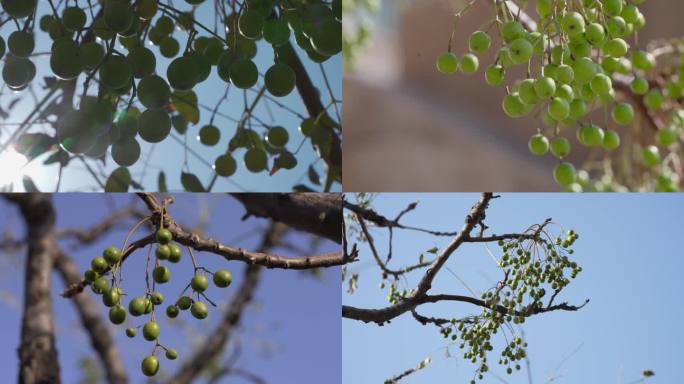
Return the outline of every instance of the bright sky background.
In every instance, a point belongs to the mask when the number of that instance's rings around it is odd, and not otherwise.
[[[341,345],[340,321],[339,268],[325,269],[320,279],[299,271],[265,270],[253,302],[245,313],[239,333],[244,350],[238,366],[258,374],[268,383],[338,383],[341,377],[340,358]],[[266,220],[251,218],[244,222],[240,220],[245,211],[242,205],[231,197],[224,195],[187,195],[175,194],[176,202],[171,209],[176,220],[189,226],[196,225],[200,211],[207,210],[211,215],[205,232],[215,238],[249,249],[255,249],[260,240],[258,228],[266,226]],[[23,254],[0,255],[0,341],[0,370],[9,381],[16,380],[18,370],[17,349],[19,342],[24,273]],[[77,313],[69,301],[57,295],[64,287],[60,276],[53,274],[54,307],[56,312],[57,341],[63,383],[75,383],[79,377],[78,361],[85,356],[96,357],[86,335],[82,330]],[[55,196],[59,228],[87,228],[104,218],[112,206],[121,207],[137,197],[129,195],[64,195]],[[160,357],[162,373],[175,373],[184,358],[190,356],[193,343],[214,328],[221,316],[221,309],[210,307],[208,319],[202,321],[196,320],[188,312],[179,316],[186,320],[182,326],[170,326],[165,315],[159,316],[161,327],[161,342],[179,350],[180,358],[174,362]],[[152,349],[151,344],[143,339],[140,331],[135,339],[128,339],[123,332],[128,325],[110,326],[123,357],[132,383],[144,382],[139,363]],[[223,291],[211,285],[207,292],[216,303],[225,305],[241,283],[243,264],[235,262],[228,263],[222,257],[207,253],[197,253],[198,263],[212,270],[225,267],[233,272],[234,283]],[[91,246],[75,249],[70,241],[62,243],[84,271],[92,258],[110,244],[121,245],[128,229],[122,228],[111,233]],[[126,280],[123,284],[125,290],[134,294],[144,292],[144,262],[146,251],[139,250],[124,264]],[[192,268],[188,254],[184,251],[182,263],[170,266],[173,279],[160,289],[168,301],[180,293],[192,276]],[[19,236],[23,235],[23,226],[15,208],[0,198],[0,211],[6,219],[0,222],[0,234],[10,230]],[[313,236],[293,232],[287,238],[288,242],[306,249]],[[338,251],[339,245],[324,240],[316,252]],[[231,378],[220,383],[245,383],[241,378]],[[137,326],[145,320],[127,316]],[[132,240],[147,235],[143,228]],[[278,254],[293,254],[279,247]],[[186,328],[197,334],[188,338]],[[108,312],[101,305],[103,317]]]
[[[606,383],[629,383],[639,378],[642,370],[651,368],[656,374],[651,383],[675,383],[681,380],[679,349],[684,341],[680,328],[683,314],[679,285],[684,264],[681,254],[681,219],[684,213],[684,196],[678,195],[631,194],[626,195],[608,194],[582,195],[558,194],[504,194],[491,203],[486,222],[494,233],[521,231],[550,217],[567,229],[575,229],[580,236],[574,247],[576,261],[585,269],[559,296],[560,300],[580,305],[587,297],[592,301],[579,312],[558,312],[539,315],[527,320],[523,327],[528,341],[533,383],[546,383],[551,376],[560,375],[553,383],[561,384]],[[417,364],[427,356],[432,356],[434,362],[424,370],[404,379],[401,384],[423,384],[468,383],[476,367],[462,360],[457,347],[451,349],[455,358],[445,359],[446,342],[434,327],[422,327],[407,313],[384,327],[343,319],[343,384],[378,383]],[[476,194],[417,195],[413,194],[381,194],[373,205],[379,212],[391,218],[413,201],[420,201],[419,208],[405,216],[403,223],[437,230],[454,231],[460,228],[469,209],[479,198]],[[468,244],[453,255],[446,266],[478,293],[502,276],[483,244]],[[350,268],[350,273],[360,272],[359,289],[354,295],[343,294],[343,304],[366,308],[379,308],[387,305],[386,292],[378,289],[380,277],[369,250],[364,246],[361,253],[361,261]],[[435,246],[442,248],[449,240],[404,231],[394,233],[394,259],[390,265],[396,267],[416,262],[419,253]],[[468,304],[453,303],[419,307],[422,314],[457,316],[479,313],[477,307]],[[433,284],[432,293],[468,294],[468,290],[448,271],[444,269]],[[386,253],[387,231],[372,229],[381,254]],[[522,371],[510,377],[503,377],[511,384],[528,383],[527,374]],[[501,349],[497,346],[488,359],[495,367]],[[484,383],[500,383],[494,376],[485,376]],[[414,287],[419,277],[412,275],[408,286]],[[494,373],[507,376],[498,366]],[[495,243],[490,249],[495,253],[498,249]]]
[[[200,143],[197,137],[200,128],[209,122],[211,111],[224,93],[227,85],[216,73],[214,66],[209,78],[194,88],[202,105],[211,109],[201,109],[201,119],[198,125],[189,127],[187,135],[188,148],[198,153],[201,158],[210,161],[208,166],[188,151],[188,163],[191,171],[197,175],[206,187],[213,176],[212,164],[215,158],[223,153],[235,131],[236,121],[218,115],[213,123],[222,131],[221,141],[215,147],[208,147]],[[140,162],[130,168],[133,178],[152,190],[156,190],[159,169],[166,170],[168,190],[182,190],[180,175],[184,161],[183,138],[173,128],[171,136],[157,145],[152,145],[137,137],[142,149]],[[289,171],[281,170],[271,177],[265,172],[253,174],[240,165],[236,174],[230,178],[219,178],[212,191],[290,191],[293,185],[302,183],[317,187],[308,183],[307,172],[309,165],[318,158],[308,140],[297,155],[299,162],[297,168]],[[321,66],[307,59],[305,52],[297,48],[300,57],[304,63],[314,84],[320,88],[324,105],[330,100],[321,69],[325,70],[333,93],[337,99],[342,99],[341,55],[331,58]],[[273,103],[260,102],[254,114],[268,124],[280,125],[289,130],[291,140],[286,147],[292,152],[296,151],[303,137],[299,132],[300,118]],[[81,162],[75,159],[65,171],[60,191],[78,191],[100,189]],[[55,165],[47,167],[39,166],[46,157],[40,157],[23,168],[25,173],[32,177],[41,191],[54,191],[59,167]],[[218,112],[233,119],[239,119],[244,107],[244,92],[233,87],[226,101],[221,106]],[[52,76],[48,54],[31,58],[39,69],[33,84],[37,98],[42,96],[43,76]],[[268,43],[260,42],[257,56],[254,60],[262,74],[273,64],[273,51]],[[22,102],[18,104],[5,124],[22,122],[35,104],[33,97],[27,95]],[[304,116],[308,116],[296,90],[289,95],[276,100]],[[214,24],[213,3],[207,2],[198,8],[196,18],[212,29]],[[149,47],[157,56],[157,73],[165,77],[167,65],[171,62],[159,54],[159,48],[148,43]],[[49,52],[51,43],[45,32],[38,31],[35,52]],[[0,176],[0,186],[18,180],[15,190],[22,190],[21,175],[8,175]],[[12,156],[8,160],[5,154],[0,160],[0,166],[7,167],[24,165]],[[0,142],[4,143],[16,125],[0,127]],[[4,88],[0,97],[3,106],[18,95]],[[14,29],[14,23],[8,23],[0,29],[0,34],[5,40]],[[39,1],[38,14],[42,15],[50,11],[48,1]],[[173,36],[185,47],[187,33],[176,30]],[[247,99],[250,104],[263,81],[262,77],[254,90],[247,90]],[[117,166],[109,156],[106,170],[108,175]],[[143,166],[147,153],[151,153],[147,172],[143,174]],[[185,2],[179,1],[174,4],[179,9],[191,9]],[[244,148],[233,153],[241,165]],[[316,166],[324,181],[322,160]],[[78,85],[80,90],[85,75],[81,75]],[[117,41],[117,50],[126,51]],[[37,130],[53,130],[47,125]],[[330,109],[331,116],[335,116],[335,111]]]

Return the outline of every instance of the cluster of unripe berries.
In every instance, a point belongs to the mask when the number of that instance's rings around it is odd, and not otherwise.
[[[112,246],[105,248],[102,255],[92,259],[91,268],[85,271],[85,278],[91,285],[93,292],[102,296],[102,303],[109,308],[109,320],[114,324],[121,324],[126,321],[127,313],[134,317],[151,314],[151,319],[142,325],[143,336],[146,340],[155,342],[154,352],[159,347],[165,350],[166,357],[172,360],[177,358],[178,353],[175,349],[166,347],[159,343],[160,327],[155,320],[155,307],[163,304],[165,299],[161,292],[149,290],[142,296],[137,296],[130,299],[127,309],[122,303],[123,291],[117,278],[116,272],[121,266],[123,254],[119,248]],[[166,315],[170,318],[176,318],[181,312],[189,309],[192,316],[198,319],[205,319],[208,315],[208,309],[206,304],[200,300],[209,285],[208,279],[204,273],[197,273],[201,268],[196,268],[195,273],[189,285],[196,295],[197,300],[193,299],[192,295],[181,295],[173,304],[166,306]],[[155,234],[157,245],[155,250],[156,260],[152,276],[156,284],[166,284],[171,278],[171,270],[161,262],[179,263],[183,254],[178,244],[172,243],[172,234],[168,229],[160,228]],[[232,281],[231,273],[224,268],[212,273],[214,286],[222,288],[228,287]],[[142,372],[149,377],[156,374],[159,368],[159,362],[154,353],[144,359],[141,365]],[[126,335],[131,338],[136,336],[139,326],[126,328]]]
[[[541,130],[529,140],[529,151],[537,156],[550,152],[560,160],[554,171],[554,179],[563,187],[580,188],[576,167],[566,160],[572,148],[567,130],[575,126],[577,142],[588,147],[600,147],[611,152],[620,146],[620,135],[617,130],[607,128],[611,124],[617,127],[630,125],[635,120],[635,109],[630,103],[617,100],[613,80],[615,75],[631,79],[631,92],[644,97],[644,104],[650,111],[658,111],[663,105],[665,97],[660,90],[653,89],[644,75],[656,66],[656,57],[649,52],[631,49],[625,39],[645,26],[645,19],[637,7],[646,0],[584,0],[577,2],[540,0],[535,3],[539,18],[536,31],[527,31],[525,25],[501,6],[489,29],[497,29],[501,44],[494,63],[485,69],[486,82],[493,86],[505,85],[507,68],[526,65],[529,77],[515,80],[507,86],[508,93],[502,102],[503,110],[508,116],[516,118],[538,113],[548,129],[548,134]],[[460,57],[450,51],[438,56],[437,67],[440,72],[450,74],[459,70],[464,73],[475,73],[479,67],[478,55],[487,52],[493,44],[489,31],[476,31],[469,38],[469,52]],[[647,147],[643,153],[643,164],[655,167],[661,160],[656,147]],[[612,122],[606,119],[604,128],[592,121],[590,113],[599,108],[606,108]],[[682,94],[684,77],[680,77],[677,82],[668,83],[670,100],[677,100]]]
[[[477,377],[481,380],[489,368],[486,352],[493,351],[492,337],[500,331],[505,332],[510,328],[502,328],[506,323],[521,324],[525,322],[525,318],[544,306],[541,300],[549,293],[559,292],[583,269],[574,262],[567,256],[573,253],[572,246],[578,238],[577,232],[570,230],[561,237],[551,240],[545,238],[505,240],[498,241],[503,253],[498,264],[504,271],[506,278],[495,287],[483,293],[481,297],[486,306],[481,315],[464,318],[459,320],[455,319],[440,328],[441,335],[455,342],[460,339],[459,348],[464,350],[464,358],[478,364]],[[520,369],[519,361],[525,357],[527,344],[519,337],[511,337],[499,360],[499,364],[505,367],[508,374]]]
[[[51,13],[40,17],[38,27],[53,39],[50,56],[50,70],[59,79],[74,80],[83,73],[98,80],[98,95],[83,98],[79,108],[62,115],[57,124],[57,139],[66,152],[100,158],[111,148],[112,159],[122,167],[129,167],[139,160],[142,151],[137,137],[149,143],[159,143],[168,137],[173,126],[181,135],[185,133],[189,122],[198,122],[183,110],[198,109],[198,99],[191,89],[208,78],[213,70],[222,79],[236,88],[247,89],[256,86],[260,73],[253,60],[258,53],[258,41],[264,41],[275,53],[274,64],[267,69],[263,77],[265,88],[271,96],[284,97],[294,90],[296,79],[295,71],[280,57],[289,55],[288,46],[292,34],[297,45],[305,51],[311,60],[322,63],[341,51],[341,0],[329,2],[313,1],[295,7],[279,0],[245,0],[240,12],[229,14],[225,19],[225,37],[197,36],[194,13],[169,11],[156,0],[103,0],[101,15],[93,20],[79,6],[65,6],[58,18]],[[274,156],[274,168],[293,169],[297,163],[294,155],[285,148],[289,138],[287,130],[275,125],[260,135],[248,127],[239,127],[225,153],[216,159],[214,167],[218,175],[228,177],[235,173],[237,165],[232,153],[239,148],[245,148],[244,161],[247,170],[257,173],[268,169],[268,156]],[[26,88],[36,75],[36,68],[30,58],[35,46],[32,24],[26,23],[27,28],[10,33],[7,45],[0,36],[0,59],[8,46],[9,53],[2,70],[4,82],[12,89],[17,91]],[[2,8],[10,16],[18,19],[27,17],[36,11],[37,0],[2,0]],[[199,131],[199,140],[206,145],[217,145],[222,131],[208,124]],[[324,145],[330,138],[329,129],[333,126],[318,127],[305,133],[315,145]],[[155,53],[145,45],[147,39],[159,48],[160,55],[172,60],[163,76],[158,72]],[[136,97],[145,110],[141,111],[126,100],[126,110],[116,113],[121,96]],[[176,27],[191,34],[185,50],[173,35]],[[120,52],[114,47],[116,40],[126,48],[127,53]],[[194,7],[205,1],[185,0]],[[186,105],[177,109],[176,104]]]

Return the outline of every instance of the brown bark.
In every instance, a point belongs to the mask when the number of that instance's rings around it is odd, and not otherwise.
[[[328,238],[337,243],[341,243],[342,225],[342,195],[335,193],[322,194],[318,193],[263,194],[251,193],[247,194],[231,194],[242,203],[249,214],[261,217],[269,217],[276,221],[282,222],[293,228]]]
[[[60,383],[60,371],[55,343],[53,315],[51,293],[51,273],[53,266],[53,251],[56,246],[56,239],[54,231],[55,215],[50,195],[34,194],[7,195],[8,199],[16,203],[20,208],[27,230],[28,249],[26,262],[25,293],[20,345],[18,351],[20,363],[18,381],[23,384]]]

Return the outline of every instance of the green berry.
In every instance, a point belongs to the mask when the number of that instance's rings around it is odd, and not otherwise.
[[[159,368],[159,362],[156,356],[150,355],[143,360],[141,364],[141,369],[144,375],[149,377],[153,376],[158,372]]]
[[[107,262],[104,257],[98,256],[94,258],[93,258],[91,262],[91,269],[99,273],[103,273],[109,266]]]
[[[144,324],[143,329],[143,335],[146,340],[151,341],[157,339],[160,333],[160,328],[158,323],[154,321],[149,321]]]
[[[202,319],[206,318],[208,314],[208,310],[207,306],[203,302],[195,301],[192,305],[190,311],[191,309],[191,313],[194,317],[198,319]]]
[[[163,244],[168,244],[172,239],[172,235],[170,231],[165,228],[161,228],[156,232],[155,237],[158,243]]]
[[[178,353],[176,349],[170,348],[166,350],[165,356],[170,360],[174,360],[178,357]]]
[[[174,305],[168,305],[166,309],[166,313],[169,318],[176,318],[178,315],[179,314],[179,310],[178,306]]]
[[[110,321],[114,324],[120,324],[124,322],[126,317],[126,312],[125,308],[121,305],[118,305],[111,307],[109,311],[109,317]]]
[[[137,329],[131,327],[126,329],[126,335],[130,338],[131,338],[135,337],[137,333]]]
[[[154,280],[156,283],[161,284],[165,283],[169,281],[171,277],[171,272],[169,268],[165,266],[157,266],[153,271],[153,276]]]
[[[221,270],[216,271],[213,276],[213,281],[216,286],[222,288],[227,287],[231,284],[232,280],[232,276],[231,274],[228,270],[224,269],[219,269]]]
[[[171,253],[171,249],[169,245],[165,244],[161,244],[157,245],[155,253],[157,257],[158,258],[162,260],[170,259],[169,258]]]
[[[114,246],[109,246],[111,247],[108,247],[104,250],[103,255],[104,259],[111,265],[112,265],[120,261],[122,257],[122,254],[120,249]]]
[[[169,244],[170,253],[168,258],[170,262],[175,263],[179,262],[181,258],[182,254],[181,248],[176,244]]]
[[[452,74],[456,72],[458,68],[458,59],[456,55],[450,52],[446,52],[439,56],[436,63],[437,68],[441,73],[446,74]]]
[[[208,285],[208,279],[203,275],[195,275],[191,281],[191,285],[194,290],[199,292],[203,292],[207,289]]]
[[[190,308],[192,304],[192,300],[190,297],[186,296],[182,296],[177,300],[176,305],[182,310],[186,310]]]

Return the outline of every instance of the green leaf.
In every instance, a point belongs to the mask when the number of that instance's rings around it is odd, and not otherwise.
[[[162,192],[167,192],[166,177],[164,172],[162,171],[161,171],[158,176],[158,191],[164,193]]]
[[[191,173],[181,173],[181,182],[186,192],[206,192],[206,191],[202,184],[197,176]]]
[[[200,119],[200,112],[198,106],[198,98],[195,92],[191,90],[189,91],[180,91],[176,90],[172,95],[172,102],[179,114],[188,122],[191,122],[196,125]]]
[[[128,192],[132,180],[131,175],[128,169],[124,167],[120,167],[113,171],[109,177],[106,182],[105,188],[105,192]]]
[[[17,141],[15,147],[17,151],[27,157],[29,161],[55,148],[56,140],[51,136],[41,133],[28,133],[20,136]]]
[[[25,191],[29,193],[38,192],[40,192],[33,181],[30,177],[25,175],[22,180],[24,187]]]

